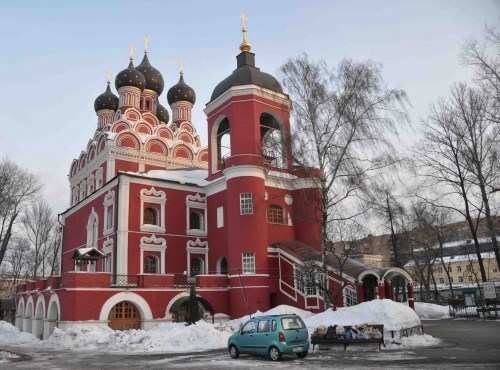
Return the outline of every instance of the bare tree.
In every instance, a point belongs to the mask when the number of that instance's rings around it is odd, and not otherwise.
[[[401,198],[396,192],[396,182],[391,178],[380,176],[377,180],[372,181],[367,193],[366,202],[372,209],[372,213],[377,219],[388,231],[390,236],[389,240],[391,244],[391,264],[397,267],[401,268],[406,264],[407,260],[403,258],[403,246],[405,239],[405,228],[404,224],[407,217],[406,210]],[[395,278],[395,298],[397,301],[401,290],[403,293],[403,300],[406,301],[406,295],[404,279],[399,276]]]
[[[352,213],[338,218],[335,209],[342,204],[352,199],[365,188],[367,181],[374,172],[395,162],[390,142],[386,137],[387,132],[397,134],[400,121],[409,121],[405,110],[406,94],[400,90],[385,88],[379,66],[372,62],[358,62],[348,59],[342,60],[334,71],[330,70],[324,61],[316,62],[310,60],[305,53],[296,58],[290,59],[279,70],[281,80],[293,103],[294,137],[293,160],[295,164],[306,171],[312,168],[318,168],[321,174],[316,183],[321,194],[319,209],[322,232],[321,241],[323,278],[327,291],[324,295],[325,309],[330,307],[330,296],[328,292],[327,273],[328,246],[333,237],[328,234],[329,223],[345,219],[352,219],[364,211],[351,207]]]
[[[497,262],[500,267],[500,253],[498,244],[496,227],[490,203],[494,195],[488,192],[488,188],[493,188],[492,184],[497,183],[499,178],[500,170],[498,151],[500,128],[494,121],[488,119],[487,114],[490,99],[487,94],[468,87],[464,84],[457,84],[452,89],[452,96],[450,100],[454,117],[455,127],[463,142],[462,151],[464,162],[469,174],[468,180],[480,190],[481,197],[489,233]]]
[[[346,264],[351,254],[357,250],[358,243],[365,231],[364,226],[353,220],[347,220],[343,222],[336,222],[331,225],[334,229],[329,233],[336,236],[337,241],[328,245],[328,254],[330,261],[330,265],[334,266],[339,280],[340,287],[337,291],[333,292],[332,302],[334,311],[336,308],[336,303],[340,296],[342,297],[344,288],[349,284],[349,280],[350,272]]]
[[[4,158],[0,163],[0,266],[3,260],[13,233],[13,227],[27,205],[39,194],[41,187],[38,177],[21,168],[16,164],[7,158]]]
[[[38,276],[45,276],[46,258],[49,252],[49,241],[51,233],[55,226],[55,222],[50,206],[42,199],[38,199],[28,207],[22,219],[22,224],[25,234],[32,244],[35,252],[34,261],[35,259],[32,275],[35,280]]]
[[[449,100],[442,99],[435,105],[431,106],[429,113],[423,123],[423,137],[413,149],[415,160],[413,167],[419,177],[426,180],[425,186],[430,190],[426,196],[419,195],[420,191],[414,194],[432,204],[441,204],[441,206],[457,212],[465,218],[474,241],[475,250],[483,279],[487,279],[481,255],[477,233],[477,229],[474,224],[474,219],[479,218],[483,206],[474,202],[473,190],[472,185],[468,180],[470,174],[463,155],[464,151],[464,141],[461,133],[457,129],[456,116],[453,105]],[[472,215],[476,209],[477,215]],[[443,198],[447,201],[440,203]]]
[[[46,261],[50,270],[49,275],[51,276],[56,275],[60,273],[60,252],[62,240],[62,236],[60,226],[55,219],[54,224],[49,236],[48,243],[47,241],[48,251]]]
[[[488,119],[500,123],[500,117],[499,111],[500,107],[500,35],[499,24],[487,25],[485,27],[483,40],[479,41],[472,38],[466,41],[462,47],[461,57],[464,64],[468,65],[474,68],[475,76],[475,81],[478,87],[489,96],[491,103],[486,111]]]
[[[15,237],[11,239],[11,244],[5,256],[3,265],[2,266],[2,274],[5,276],[13,279],[15,286],[19,281],[26,280],[32,270],[33,261],[34,262],[32,250],[29,240],[23,237]]]

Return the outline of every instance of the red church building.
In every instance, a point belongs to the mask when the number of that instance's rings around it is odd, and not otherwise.
[[[179,82],[167,91],[167,100],[172,112],[172,120],[159,98],[164,90],[163,76],[149,63],[147,45],[142,62],[134,67],[132,56],[129,66],[117,75],[115,81],[117,96],[111,91],[110,80],[105,92],[96,99],[94,106],[98,118],[95,133],[77,159],[73,161],[69,173],[71,195],[70,206],[60,217],[63,229],[60,275],[19,285],[16,296],[16,326],[46,339],[56,326],[64,330],[76,324],[108,325],[114,329],[149,328],[163,322],[185,320],[190,284],[195,284],[199,302],[209,317],[236,318],[259,310],[264,311],[282,303],[313,311],[324,310],[323,300],[304,267],[306,261],[320,261],[320,224],[317,220],[319,190],[310,172],[294,168],[291,158],[290,101],[275,78],[257,68],[244,30],[236,69],[215,87],[204,111],[207,117],[208,146],[203,147],[190,115],[197,99],[194,90],[186,84],[181,70]],[[335,296],[337,306],[349,305],[376,298],[392,297],[391,279],[398,274],[404,276],[411,289],[411,278],[403,270],[392,268],[371,268],[351,259],[347,285],[343,288],[334,262],[329,267],[329,288],[342,294]]]

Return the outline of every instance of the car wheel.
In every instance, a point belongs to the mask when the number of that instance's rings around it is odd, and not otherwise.
[[[231,358],[236,359],[239,357],[239,352],[236,346],[235,345],[231,345],[229,348],[229,351]]]
[[[273,361],[277,361],[281,360],[282,356],[282,355],[278,348],[277,348],[273,346],[269,350],[269,358]]]
[[[297,353],[298,358],[304,358],[308,355],[308,351],[303,351],[305,352],[301,352]]]

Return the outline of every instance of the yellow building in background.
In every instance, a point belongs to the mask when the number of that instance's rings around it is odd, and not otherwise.
[[[449,286],[448,278],[445,269],[447,269],[450,275],[451,282],[454,288],[457,287],[477,286],[477,282],[482,282],[480,270],[476,254],[464,254],[466,255],[449,256],[436,260],[433,266],[434,277],[435,277],[438,288],[447,287]],[[481,253],[486,274],[487,280],[490,281],[500,282],[500,272],[493,252]]]

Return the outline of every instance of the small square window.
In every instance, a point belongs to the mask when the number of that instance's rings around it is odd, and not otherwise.
[[[240,196],[240,214],[242,215],[253,214],[253,194],[251,193],[241,193]]]
[[[244,252],[243,255],[243,274],[254,274],[255,272],[255,256],[253,252]]]

